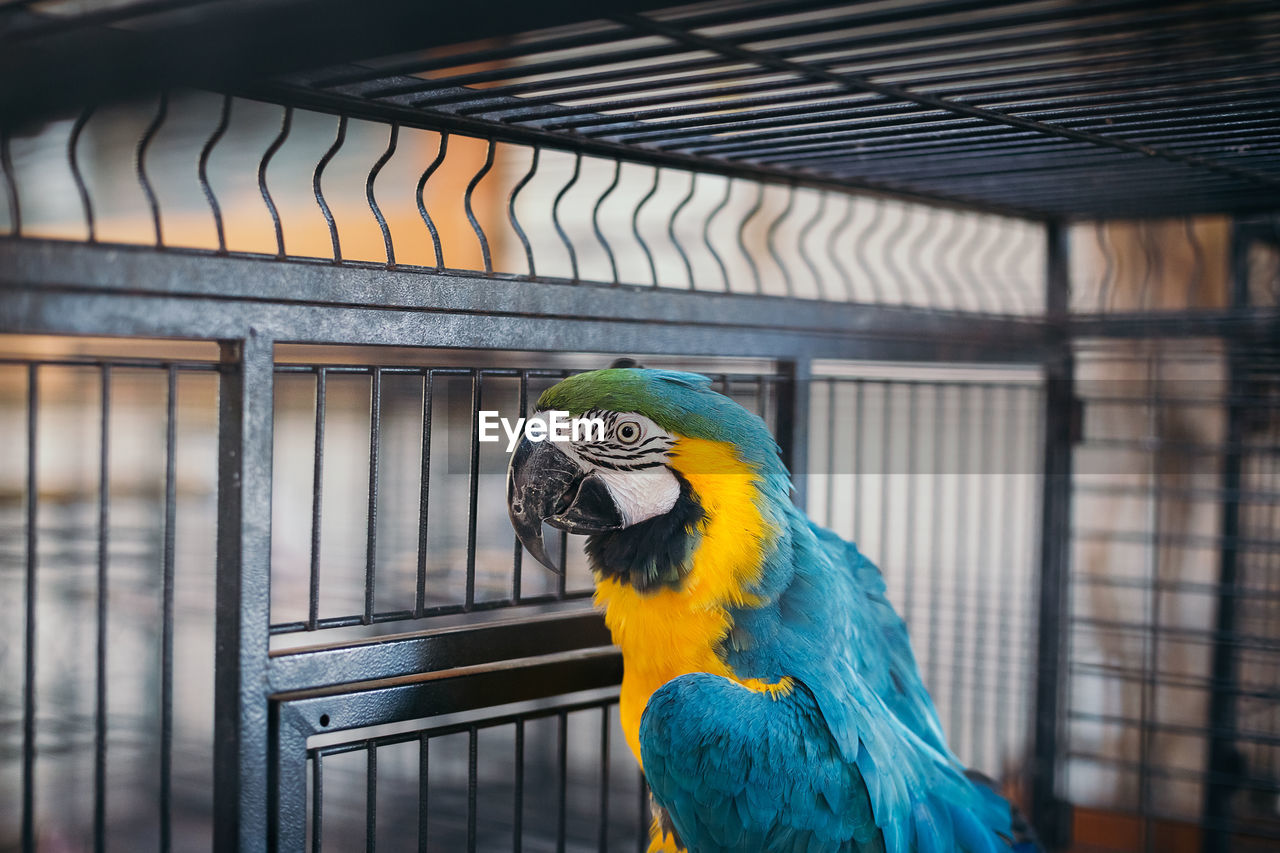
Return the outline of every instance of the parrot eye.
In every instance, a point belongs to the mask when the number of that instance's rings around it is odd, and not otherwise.
[[[639,424],[631,421],[621,423],[617,428],[616,435],[619,441],[628,445],[633,444],[638,441],[641,436],[641,428]]]

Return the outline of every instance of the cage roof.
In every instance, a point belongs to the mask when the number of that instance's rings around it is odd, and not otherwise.
[[[0,116],[37,118],[91,99],[112,98],[169,85],[205,86],[362,117],[731,175],[877,190],[1035,216],[1086,218],[1275,210],[1280,188],[1280,9],[1273,0],[1114,0],[887,0],[839,4],[824,0],[763,0],[672,6],[641,2],[582,4],[573,2],[440,4],[315,0],[243,4],[214,0],[138,0],[107,3],[11,0],[0,7]]]

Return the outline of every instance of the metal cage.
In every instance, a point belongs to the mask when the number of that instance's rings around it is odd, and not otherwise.
[[[561,536],[557,577],[526,561],[503,511],[502,446],[480,442],[479,411],[523,414],[550,383],[621,354],[705,373],[774,429],[800,505],[881,564],[956,754],[999,780],[1054,850],[1271,850],[1280,842],[1280,602],[1277,437],[1280,426],[1280,162],[1276,148],[1280,14],[1274,3],[1051,0],[760,0],[696,3],[414,4],[410,3],[11,0],[0,5],[0,419],[9,453],[0,474],[0,849],[647,850],[647,791],[616,731],[621,660],[590,602],[591,578],[576,542]]]

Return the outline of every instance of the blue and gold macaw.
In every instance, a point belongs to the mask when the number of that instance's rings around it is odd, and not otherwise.
[[[625,736],[651,787],[655,809],[651,851],[925,852],[1035,850],[1015,829],[1010,805],[989,786],[971,778],[947,747],[939,720],[914,661],[904,623],[889,604],[880,572],[854,545],[815,525],[790,500],[790,478],[765,423],[713,389],[708,378],[690,373],[623,367],[582,373],[558,383],[539,398],[537,418],[552,410],[604,420],[605,436],[594,440],[522,442],[512,454],[508,483],[509,514],[529,553],[553,568],[542,539],[542,524],[587,536],[586,548],[607,625],[625,660],[620,713]]]

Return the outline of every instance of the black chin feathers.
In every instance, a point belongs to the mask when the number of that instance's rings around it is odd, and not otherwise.
[[[706,515],[687,481],[677,475],[680,482],[680,493],[673,508],[665,514],[617,531],[592,535],[587,538],[585,549],[592,569],[602,577],[616,578],[633,586],[642,593],[656,591],[662,588],[678,589],[689,569],[689,560],[700,533],[699,528]]]

